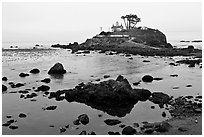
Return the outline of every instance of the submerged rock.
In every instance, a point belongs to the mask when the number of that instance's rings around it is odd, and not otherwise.
[[[40,72],[40,70],[36,68],[29,71],[31,72],[29,73],[36,74]]]
[[[116,125],[121,123],[122,122],[116,119],[107,119],[104,121],[107,125],[111,126]]]
[[[7,86],[6,86],[2,84],[2,92],[7,91]]]
[[[153,81],[153,77],[149,75],[145,75],[144,77],[143,75],[142,81],[145,82],[152,82]]]
[[[136,132],[136,129],[132,128],[134,127],[129,126],[125,127],[122,131],[122,135],[132,135],[136,134],[137,130]]]
[[[48,74],[62,74],[66,73],[66,71],[61,63],[56,63],[48,72]]]

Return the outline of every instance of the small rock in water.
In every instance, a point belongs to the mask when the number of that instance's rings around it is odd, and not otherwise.
[[[62,74],[66,73],[66,71],[61,63],[56,63],[48,72],[48,74]]]
[[[2,84],[2,92],[7,91],[7,87],[6,86]]]
[[[79,121],[84,125],[88,124],[89,122],[89,118],[87,114],[80,114],[82,115],[78,116]]]
[[[100,81],[100,79],[96,79],[95,81]]]
[[[41,81],[41,82],[48,83],[50,83],[51,79],[50,78],[46,78],[42,80]]]
[[[164,112],[162,112],[162,117],[166,117],[166,113]]]
[[[139,128],[139,124],[137,123],[133,123],[133,127],[137,128],[138,126]]]
[[[174,63],[169,63],[169,65],[174,66],[178,66]]]
[[[132,135],[136,134],[137,130],[136,132],[136,129],[132,128],[134,127],[129,126],[125,127],[122,131],[122,135]]]
[[[14,123],[16,121],[13,119],[9,120],[8,119],[7,123]]]
[[[107,125],[111,126],[116,125],[121,123],[122,122],[116,119],[107,119],[104,121]]]
[[[15,130],[13,129],[18,129],[18,126],[16,125],[13,125],[9,126],[9,128]]]
[[[61,129],[60,127],[60,133],[62,133],[66,131],[66,129],[62,127]]]
[[[180,88],[176,86],[171,89],[178,89]]]
[[[51,88],[50,87],[45,85],[40,85],[42,86],[38,87],[36,91],[47,91]]]
[[[82,131],[79,135],[87,135],[87,132],[86,131]]]
[[[65,128],[69,128],[69,124],[65,126]]]
[[[35,93],[30,93],[32,94],[28,94],[27,93],[26,98],[32,98],[37,96],[37,94]]]
[[[163,78],[153,78],[153,80],[155,80],[160,81],[158,80],[163,80]]]
[[[50,125],[49,127],[53,128],[54,126],[55,125]]]
[[[36,68],[29,71],[31,72],[29,73],[36,74],[40,72],[40,70]]]
[[[17,92],[20,93],[24,94],[29,93],[27,90],[21,90]]]
[[[139,85],[141,81],[137,81],[139,82],[134,82],[133,85],[135,86]]]
[[[102,114],[98,114],[98,117],[102,117],[103,115]]]
[[[58,107],[56,106],[49,106],[47,107],[42,109],[45,110],[54,110]]]
[[[6,126],[6,127],[10,126],[11,123],[5,122],[7,123],[3,123],[2,126]]]
[[[2,81],[7,81],[8,80],[7,77],[2,77]]]
[[[121,128],[123,128],[127,125],[122,124],[118,126]]]
[[[80,123],[79,119],[75,120],[73,122],[74,125],[80,125]]]
[[[12,116],[11,115],[7,115],[6,118],[12,118]]]
[[[178,77],[178,75],[176,74],[173,74],[169,76],[173,77]]]
[[[154,129],[152,128],[147,128],[149,129],[145,129],[144,133],[148,134],[152,134],[154,131]]]
[[[96,133],[92,131],[92,132],[88,134],[90,135],[96,135]]]
[[[21,118],[25,118],[26,116],[26,114],[22,113],[20,113],[19,116]]]
[[[155,109],[155,106],[152,106],[149,108],[154,109]]]
[[[151,62],[148,60],[143,60],[143,62]]]
[[[202,99],[202,96],[196,96],[196,98]]]
[[[190,85],[185,86],[188,87],[192,87],[192,85],[188,84]]]
[[[25,73],[24,73],[20,73],[19,76],[21,77],[25,77],[30,75]]]
[[[188,131],[189,129],[185,127],[179,127],[178,130],[182,132]]]
[[[153,81],[153,77],[149,75],[145,75],[144,77],[143,75],[142,81],[145,82],[152,82]]]
[[[111,76],[109,75],[104,75],[104,78],[109,78]]]

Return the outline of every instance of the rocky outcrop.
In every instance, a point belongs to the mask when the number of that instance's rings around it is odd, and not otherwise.
[[[74,88],[75,89],[70,89],[65,91],[65,99],[70,102],[74,101],[87,104],[88,105],[94,108],[105,111],[106,112],[111,115],[121,117],[125,116],[128,112],[129,114],[131,110],[134,106],[139,100],[143,101],[148,99],[151,94],[151,92],[145,89],[132,89],[132,88],[127,79],[126,80],[123,76],[119,75],[116,80],[111,79],[106,81],[101,82],[97,84],[88,82],[87,84],[81,83]],[[53,96],[57,96],[57,94],[53,93],[52,92]]]
[[[48,72],[48,74],[62,74],[66,73],[66,71],[61,63],[56,63]]]

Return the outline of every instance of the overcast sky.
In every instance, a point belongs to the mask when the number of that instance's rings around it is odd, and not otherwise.
[[[136,25],[139,26],[145,26],[153,28],[158,29],[167,35],[167,37],[172,37],[171,32],[179,31],[194,32],[202,32],[202,4],[197,2],[191,3],[187,2],[179,3],[178,2],[174,3],[155,3],[157,2],[151,3],[149,2],[143,3],[87,3],[89,2],[83,3],[44,3],[40,2],[36,3],[21,3],[23,2],[14,3],[8,2],[10,3],[2,3],[2,28],[3,42],[8,41],[69,41],[71,42],[76,41],[81,42],[90,37],[100,32],[100,26],[106,31],[117,21],[123,23],[120,17],[127,14],[137,14],[141,18],[141,22]]]

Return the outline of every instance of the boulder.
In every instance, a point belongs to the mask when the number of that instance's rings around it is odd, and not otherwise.
[[[161,105],[166,104],[172,99],[168,96],[168,95],[161,92],[153,92],[151,97],[149,99],[150,101],[156,104],[163,104]]]
[[[89,122],[89,118],[87,114],[80,114],[82,115],[78,116],[79,121],[84,125],[87,125]]]
[[[62,74],[66,73],[66,71],[61,63],[56,63],[48,72],[48,74]]]
[[[116,119],[107,119],[104,121],[107,125],[112,126],[113,126],[121,123],[122,122]]]
[[[7,77],[2,77],[2,81],[7,81],[8,80]]]
[[[20,73],[19,76],[21,77],[25,77],[30,75],[26,73],[25,73]]]
[[[153,77],[149,75],[146,75],[142,77],[142,81],[145,82],[152,82],[153,81]]]
[[[136,129],[132,128],[134,127],[129,126],[125,127],[122,131],[122,135],[132,135],[136,134],[137,130],[136,132]]]
[[[106,112],[111,115],[120,117],[125,115],[131,111],[131,110],[134,106],[134,104],[138,102],[137,93],[131,87],[127,79],[123,78],[123,76],[117,76],[119,77],[115,80],[111,79],[106,81],[103,81],[99,83],[93,83],[89,82],[86,84],[81,85],[77,85],[74,89],[70,89],[65,92],[65,97],[68,102],[76,101],[77,102],[84,103],[96,109],[102,110]]]
[[[151,92],[149,90],[145,89],[132,89],[136,92],[135,93],[134,95],[136,99],[137,97],[139,101],[147,101],[145,100],[149,99],[150,95],[151,97]]]
[[[40,72],[40,70],[36,68],[29,71],[31,72],[29,73],[36,74]]]
[[[2,92],[7,91],[7,86],[6,86],[2,84]]]

